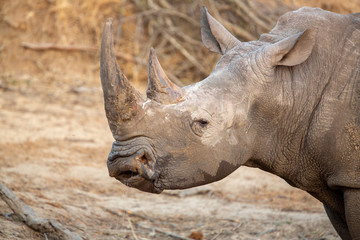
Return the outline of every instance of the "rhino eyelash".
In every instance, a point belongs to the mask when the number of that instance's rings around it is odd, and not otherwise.
[[[198,119],[200,120],[195,120],[195,122],[197,122],[200,126],[204,128],[205,127],[210,123],[206,120],[204,119]]]

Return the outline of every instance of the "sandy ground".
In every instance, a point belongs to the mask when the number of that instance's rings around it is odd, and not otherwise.
[[[108,176],[106,165],[106,158],[113,140],[106,122],[100,86],[96,87],[75,87],[70,83],[61,87],[49,84],[43,84],[41,80],[25,75],[16,77],[2,76],[2,86],[0,93],[0,179],[40,216],[57,220],[67,228],[86,239],[178,239],[174,236],[194,237],[203,235],[203,239],[338,239],[324,212],[320,203],[307,194],[291,187],[279,178],[256,169],[242,167],[224,180],[209,185],[182,191],[166,191],[159,195],[155,195],[128,188]],[[11,211],[4,202],[0,201],[0,239],[46,239],[46,237],[30,229],[11,215]]]

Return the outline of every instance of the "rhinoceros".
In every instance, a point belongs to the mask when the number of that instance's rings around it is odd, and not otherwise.
[[[306,7],[283,15],[269,33],[261,35],[258,41],[241,42],[208,13],[204,6],[201,10],[201,30],[202,42],[209,50],[222,54],[221,58],[209,76],[200,82],[181,88],[168,79],[152,48],[150,52],[148,71],[148,88],[145,97],[132,86],[118,67],[114,53],[112,35],[112,19],[107,20],[104,26],[101,47],[101,78],[107,119],[115,141],[107,160],[109,174],[124,184],[147,192],[158,193],[165,189],[184,189],[218,181],[242,166],[256,167],[281,177],[291,185],[306,191],[324,204],[325,210],[332,224],[342,239],[360,239],[360,51],[360,14],[343,15]]]

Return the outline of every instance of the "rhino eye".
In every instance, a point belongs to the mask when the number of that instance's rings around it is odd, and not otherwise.
[[[210,122],[204,119],[196,119],[198,120],[194,120],[191,125],[192,130],[196,135],[201,136],[202,136],[202,135],[204,131],[207,127],[209,123]]]
[[[200,126],[204,128],[205,127],[207,126],[209,122],[208,121],[204,119],[199,119],[201,120],[196,120],[196,121]]]

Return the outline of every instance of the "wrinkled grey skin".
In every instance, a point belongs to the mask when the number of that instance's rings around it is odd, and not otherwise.
[[[203,44],[209,49],[223,55],[212,73],[202,81],[181,89],[168,80],[157,60],[153,49],[150,56],[149,73],[149,86],[146,98],[142,96],[130,85],[117,66],[112,47],[112,24],[110,20],[105,24],[102,43],[101,72],[106,112],[115,141],[108,159],[109,174],[127,185],[148,192],[160,193],[164,189],[183,189],[213,182],[222,179],[242,165],[259,168],[279,176],[295,187],[305,190],[323,203],[330,220],[342,239],[360,239],[360,57],[360,14],[342,15],[317,9],[305,8],[285,14],[270,33],[262,35],[258,41],[242,43],[233,36],[203,8],[201,20]]]

